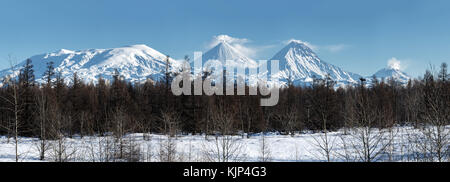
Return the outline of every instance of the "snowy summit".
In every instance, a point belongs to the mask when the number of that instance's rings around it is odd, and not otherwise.
[[[398,69],[390,67],[391,68],[385,68],[380,70],[376,72],[373,76],[375,76],[377,79],[387,81],[391,79],[392,79],[402,84],[407,84],[408,82],[411,78],[410,76]]]
[[[357,80],[361,77],[360,75],[345,71],[338,67],[331,64],[325,62],[320,59],[313,50],[309,47],[307,43],[297,40],[291,40],[288,45],[281,50],[273,57],[269,60],[279,60],[280,64],[280,72],[277,74],[271,76],[278,77],[282,81],[286,81],[290,80],[294,82],[294,84],[307,84],[312,82],[314,77],[317,78],[325,78],[328,73],[333,80],[337,81],[338,85],[343,84],[350,84],[357,83]]]
[[[237,67],[241,66],[252,67],[256,67],[257,65],[256,61],[253,60],[249,58],[242,53],[236,48],[234,47],[225,40],[220,40],[220,42],[210,50],[203,54],[203,58],[202,56],[204,62],[213,60],[220,61],[224,66],[225,64],[224,63],[232,64],[232,65]]]

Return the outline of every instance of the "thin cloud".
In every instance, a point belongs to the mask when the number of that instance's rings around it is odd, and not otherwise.
[[[324,46],[323,49],[329,52],[335,53],[340,52],[348,48],[349,46],[345,44],[335,44],[337,45],[332,45]]]
[[[232,45],[241,45],[245,44],[249,42],[249,40],[245,38],[238,38],[232,37],[228,35],[223,35],[225,34],[221,35],[214,36],[210,43],[209,42],[208,48],[211,48],[215,46],[221,42],[225,42]]]

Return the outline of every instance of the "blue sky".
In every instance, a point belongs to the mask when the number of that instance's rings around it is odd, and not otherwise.
[[[450,1],[443,0],[425,1],[404,0],[386,1],[345,0],[335,1],[290,1],[276,0],[242,1],[233,0],[187,1],[126,0],[119,1],[102,0],[0,0],[0,69],[8,67],[8,55],[12,55],[18,62],[37,54],[56,51],[61,48],[75,50],[94,48],[109,48],[137,44],[145,44],[161,52],[176,58],[182,58],[186,55],[193,55],[193,51],[206,51],[214,36],[224,34],[241,40],[242,45],[250,50],[254,59],[269,59],[282,48],[287,40],[296,39],[310,43],[323,60],[341,67],[346,70],[364,75],[370,75],[387,65],[388,60],[394,57],[400,61],[401,68],[412,76],[421,76],[430,64],[438,66],[443,62],[450,62]]]

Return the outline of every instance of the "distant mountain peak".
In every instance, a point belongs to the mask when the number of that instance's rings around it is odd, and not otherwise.
[[[377,79],[382,80],[389,81],[387,80],[392,79],[406,85],[411,77],[407,74],[400,70],[399,68],[387,67],[388,68],[384,68],[378,71],[374,74],[371,76],[374,77],[374,75]]]
[[[222,39],[219,43],[207,52],[213,53],[214,56],[220,59],[221,58],[226,58],[233,59],[243,57],[247,57],[244,55],[238,50],[225,41],[223,40]]]
[[[298,48],[307,50],[311,52],[314,52],[315,46],[314,46],[307,42],[299,40],[291,39],[292,40],[288,41],[287,47]]]
[[[309,43],[299,40],[295,40],[293,39],[289,41],[288,44],[288,45],[293,46],[298,45],[305,46],[309,47],[306,45]]]
[[[311,83],[314,78],[325,78],[327,74],[330,74],[331,78],[336,81],[340,84],[356,83],[360,76],[351,72],[347,72],[338,67],[323,61],[319,58],[310,46],[305,42],[297,40],[291,40],[288,44],[277,53],[271,60],[280,60],[280,73],[271,76],[277,77],[282,80],[290,80],[296,83],[302,84],[307,83]]]
[[[248,57],[242,53],[236,48],[230,44],[223,40],[216,45],[212,48],[203,54],[203,60],[204,62],[212,60],[216,60],[219,61],[223,64],[229,61],[229,63],[236,65],[234,66],[239,66],[256,67],[257,65],[256,61]]]

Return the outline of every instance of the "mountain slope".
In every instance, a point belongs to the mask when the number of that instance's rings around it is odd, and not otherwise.
[[[45,71],[47,62],[53,61],[54,63],[55,71],[61,73],[67,83],[71,83],[72,75],[76,72],[81,79],[87,82],[96,82],[100,76],[106,79],[111,79],[117,69],[123,79],[132,82],[142,82],[149,78],[154,79],[158,79],[163,76],[166,66],[166,56],[163,54],[145,45],[135,45],[109,49],[93,49],[78,51],[74,51],[62,49],[52,53],[37,55],[30,58],[34,66],[35,74],[37,82],[43,82],[42,78]],[[173,59],[169,59],[172,66],[169,70],[173,71],[179,67],[179,63]],[[0,72],[0,77],[3,77],[12,73],[10,69],[7,69]],[[20,69],[24,65],[24,61],[18,65]]]
[[[391,79],[392,79],[401,83],[402,84],[407,84],[409,80],[411,77],[405,73],[398,69],[392,68],[385,68],[378,71],[371,77],[368,79],[372,79],[374,75],[378,80],[382,80],[387,81]]]
[[[233,65],[237,67],[242,66],[252,67],[256,67],[257,65],[256,61],[253,60],[249,58],[243,54],[237,49],[231,45],[224,41],[222,41],[214,47],[205,53],[204,53],[202,57],[203,59],[203,63],[214,60],[219,61],[224,65],[225,65],[226,61],[230,61],[228,63]]]
[[[96,83],[100,77],[110,80],[117,69],[124,80],[131,82],[143,82],[150,78],[154,80],[160,79],[164,74],[166,67],[166,56],[159,52],[145,45],[135,45],[117,48],[105,49],[94,49],[75,51],[62,49],[52,53],[37,55],[30,58],[34,66],[36,81],[40,82],[44,82],[43,77],[48,62],[53,61],[56,72],[60,72],[65,81],[70,84],[74,73],[78,74],[79,78],[86,82],[92,82]],[[270,69],[270,62],[268,65],[269,74],[274,78],[278,78],[279,82],[270,81],[274,84],[279,85],[285,85],[288,80],[292,80],[295,85],[307,85],[311,84],[314,78],[325,78],[328,73],[331,78],[337,82],[337,86],[350,85],[358,83],[360,75],[345,71],[338,67],[323,61],[305,43],[298,41],[292,41],[274,56],[269,60],[279,60],[280,66],[280,72],[271,74]],[[203,54],[203,63],[213,60],[219,61],[223,64],[227,61],[237,67],[257,67],[258,63],[250,58],[241,53],[238,49],[223,40],[210,50]],[[394,68],[385,68],[374,74],[377,78],[386,80],[392,78],[404,84],[411,78],[406,73]],[[255,75],[249,75],[246,80],[249,84],[253,84],[257,83],[258,78],[265,76],[268,72]],[[173,59],[169,59],[171,65],[170,70],[172,73],[180,69],[181,63]],[[0,78],[13,74],[10,69],[0,70]],[[16,67],[19,68],[23,67],[25,60]],[[370,83],[372,77],[366,77]],[[198,71],[199,68],[193,68]],[[249,73],[247,69],[246,74]]]
[[[316,55],[312,49],[308,47],[305,43],[298,41],[292,41],[269,60],[279,60],[280,64],[280,72],[272,75],[272,77],[276,77],[282,81],[290,80],[297,84],[308,84],[312,82],[314,77],[317,78],[325,78],[328,73],[330,76],[333,80],[337,81],[338,85],[347,84],[352,84],[357,83],[357,80],[361,77],[360,75],[345,71],[338,67],[323,61]]]
[[[232,66],[238,68],[257,68],[258,64],[257,62],[243,54],[236,48],[232,45],[224,41],[220,41],[219,43],[209,50],[202,55],[202,62],[203,68],[196,67],[192,61],[191,66],[197,74],[200,73],[200,70],[207,71],[211,71],[211,77],[210,77],[213,82],[217,81],[223,73],[214,69],[222,67],[223,65],[223,69],[228,69],[224,66]],[[233,74],[235,70],[231,71],[227,71],[227,78],[231,78],[231,77],[235,78],[240,77],[244,78],[246,76],[241,74]],[[245,74],[249,73],[248,69],[246,69]],[[226,79],[231,82],[232,80]],[[247,77],[247,81],[249,81]]]

